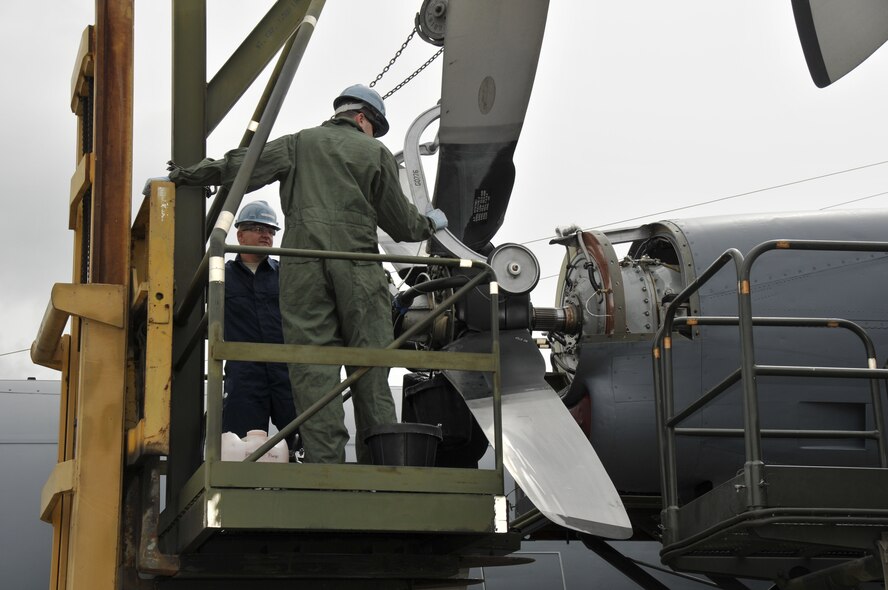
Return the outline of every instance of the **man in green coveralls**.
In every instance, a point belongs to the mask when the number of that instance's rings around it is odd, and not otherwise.
[[[362,84],[348,87],[334,101],[334,117],[321,125],[267,142],[251,177],[249,191],[279,180],[285,224],[282,247],[289,248],[378,253],[377,225],[397,241],[421,241],[447,226],[446,216],[437,208],[422,216],[405,198],[399,184],[397,165],[390,151],[377,139],[389,130],[384,104],[378,93]],[[384,269],[376,262],[281,257],[280,304],[285,342],[294,344],[384,348],[392,342],[391,303]],[[351,387],[357,430],[357,454],[359,463],[370,463],[369,451],[363,441],[364,433],[375,425],[396,422],[397,418],[385,368],[373,368]],[[307,461],[318,463],[344,463],[348,437],[341,399],[335,399],[300,427]],[[171,164],[169,179],[177,185],[202,186],[232,184],[246,153],[246,148],[232,150],[219,160],[206,159],[186,169]],[[340,366],[288,365],[296,408],[299,414],[339,383]]]

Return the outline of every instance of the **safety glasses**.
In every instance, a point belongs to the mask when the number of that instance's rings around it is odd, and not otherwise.
[[[243,224],[239,229],[242,231],[246,231],[258,233],[263,234],[268,234],[274,236],[277,230],[272,227],[264,225],[254,224],[249,225]]]

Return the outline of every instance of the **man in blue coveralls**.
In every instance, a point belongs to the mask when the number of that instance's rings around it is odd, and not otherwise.
[[[263,254],[242,254],[225,263],[225,313],[224,336],[226,341],[268,343],[283,343],[282,324],[279,306],[279,262]],[[277,428],[281,429],[295,419],[296,413],[286,364],[239,361],[227,361],[225,367],[223,415],[223,432],[233,432],[243,438],[249,430],[268,430],[269,417]],[[280,229],[275,211],[264,201],[254,201],[243,206],[235,223],[238,243],[245,246],[272,247],[274,234]],[[294,436],[286,439],[292,451]]]

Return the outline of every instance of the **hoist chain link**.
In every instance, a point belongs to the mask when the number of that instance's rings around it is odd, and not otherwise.
[[[434,61],[443,52],[443,48],[441,48],[428,60],[415,71],[382,97],[384,101],[386,99],[408,83]]]
[[[390,68],[396,61],[412,39],[416,33],[416,29],[415,27],[408,36],[406,40],[396,52],[393,57],[389,62],[369,85],[372,89],[380,79],[388,72]]]
[[[372,89],[376,85],[391,68],[417,32],[417,28],[415,26],[400,48],[389,62],[369,85]],[[385,100],[408,83],[434,61],[443,51],[443,46],[429,59],[400,83],[382,97]]]

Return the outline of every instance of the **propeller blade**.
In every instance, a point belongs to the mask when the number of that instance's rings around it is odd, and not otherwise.
[[[823,88],[839,79],[862,63],[888,39],[888,3],[883,0],[793,0],[792,5],[800,40],[812,79],[818,87]]]
[[[526,330],[501,331],[501,370],[503,453],[504,463],[516,482],[541,512],[554,523],[575,530],[597,536],[625,540],[632,535],[632,527],[619,495],[595,451],[556,393],[544,380],[545,362]],[[490,375],[460,371],[443,371],[446,377],[460,393],[490,441],[494,441],[492,390]],[[473,333],[452,343],[446,349],[463,352],[484,352],[490,350],[490,333]]]
[[[515,176],[512,158],[524,120],[536,71],[546,20],[549,0],[450,0],[447,8],[442,89],[442,109],[439,130],[440,151],[434,203],[448,216],[450,232],[470,249],[478,251],[487,245],[503,223]]]

